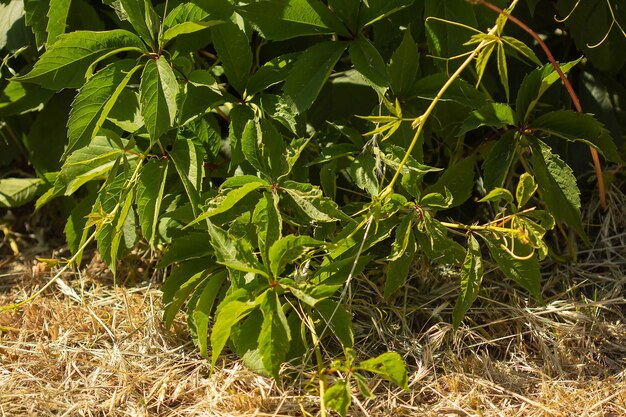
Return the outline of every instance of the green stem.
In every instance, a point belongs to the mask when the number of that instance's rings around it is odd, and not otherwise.
[[[408,161],[414,148],[418,141],[427,120],[434,110],[436,106],[452,83],[460,76],[464,69],[470,65],[478,53],[487,45],[492,41],[488,37],[497,34],[498,26],[494,25],[487,34],[488,36],[480,42],[459,67],[450,77],[442,87],[426,110],[421,116],[414,120],[414,128],[417,127],[416,132],[410,144],[391,181],[382,191],[378,197],[381,201],[387,197],[393,192],[393,188],[399,177],[403,168]]]

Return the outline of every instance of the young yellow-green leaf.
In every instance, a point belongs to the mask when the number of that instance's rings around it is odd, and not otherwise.
[[[580,206],[581,208],[580,191],[577,185],[576,178],[571,168],[557,155],[552,153],[549,147],[539,140],[532,140],[532,166],[541,196],[549,210],[556,218],[567,223],[582,239],[587,239],[581,219]]]
[[[391,79],[381,55],[372,43],[366,37],[360,36],[355,40],[350,43],[349,51],[350,57],[355,68],[362,75],[371,83],[375,86],[380,87],[387,87],[391,84]]]
[[[493,42],[488,44],[482,49],[478,52],[476,59],[476,66],[477,80],[476,85],[479,86],[482,79],[488,63],[491,56],[497,43]],[[479,37],[482,35],[473,35]],[[486,37],[486,34],[481,37]]]
[[[78,88],[83,85],[86,72],[93,62],[99,58],[115,51],[136,51],[142,53],[144,46],[140,38],[132,33],[125,30],[116,30],[95,32],[91,31],[77,31],[66,34],[59,35],[56,42],[40,57],[31,71],[26,74],[13,78],[18,81],[32,82],[53,90],[59,90],[63,88]]]
[[[216,362],[231,334],[233,326],[247,316],[253,310],[257,307],[257,300],[249,300],[249,296],[244,289],[238,289],[222,300],[218,307],[210,338],[212,349],[212,356],[211,360],[213,368]]]
[[[200,149],[191,140],[185,139],[178,139],[175,143],[169,154],[182,182],[191,203],[194,216],[198,215],[198,209],[200,202],[200,195],[202,191],[202,181],[204,174],[202,155]]]
[[[509,96],[510,96],[509,92],[508,71],[506,56],[503,44],[498,44],[497,49],[497,63],[498,71],[502,85],[503,85],[507,101],[509,103]]]
[[[531,61],[538,66],[542,66],[542,63],[535,54],[532,49],[522,42],[515,38],[508,36],[502,36],[501,38],[504,43],[514,49],[518,52],[523,56],[527,58]]]
[[[141,107],[141,111],[150,136],[151,145],[157,142],[163,133],[165,133],[174,123],[177,111],[177,97],[179,88],[175,74],[164,56],[160,56],[156,61],[152,59],[147,62],[141,77],[140,91]]]
[[[314,45],[306,50],[298,59],[287,78],[283,89],[286,99],[297,113],[301,113],[308,109],[313,103],[330,75],[334,67],[342,55],[346,48],[345,42],[322,42]]]
[[[411,35],[410,30],[406,29],[402,41],[392,56],[389,66],[389,71],[391,82],[391,87],[395,96],[404,98],[408,93],[417,79],[419,68],[419,57],[418,46]]]
[[[408,375],[402,358],[398,353],[392,352],[388,352],[382,354],[375,358],[368,359],[360,363],[353,368],[356,370],[360,370],[375,373],[392,382],[403,389],[408,390]]]
[[[212,223],[207,219],[206,221],[208,230],[218,263],[222,264],[231,269],[239,271],[256,273],[266,277],[269,276],[264,266],[259,263],[252,251],[251,245],[244,239],[239,239],[234,237],[226,231]]]
[[[530,292],[533,297],[540,301],[542,300],[541,287],[541,275],[536,254],[527,259],[517,259],[513,257],[500,246],[505,242],[485,234],[480,234],[487,245],[491,256],[505,276],[512,280],[522,287]],[[525,246],[516,240],[516,245],[518,250]]]
[[[200,352],[203,357],[208,358],[208,339],[209,319],[212,312],[215,301],[222,286],[227,277],[227,270],[220,270],[211,274],[207,277],[206,282],[199,290],[198,298],[191,313],[191,319],[193,323]]]
[[[234,23],[227,22],[216,26],[211,29],[213,43],[218,56],[222,63],[228,81],[239,93],[243,93],[249,76],[253,61],[252,53],[247,35]]]
[[[136,197],[137,213],[143,236],[147,240],[151,247],[154,247],[154,242],[165,186],[169,165],[168,161],[152,159],[142,168],[137,185],[137,193]]]
[[[68,122],[68,146],[66,153],[87,146],[97,133],[120,94],[129,81],[133,73],[141,67],[134,67],[134,60],[123,60],[111,63],[91,77],[79,91],[72,104]]]
[[[274,242],[269,250],[270,269],[274,277],[276,278],[280,276],[286,266],[290,263],[292,263],[312,249],[323,245],[323,242],[306,235],[299,236],[293,235],[288,235]]]
[[[516,197],[518,209],[524,206],[533,195],[537,189],[537,185],[533,176],[528,173],[524,173],[520,176],[516,191]]]
[[[237,12],[254,25],[265,39],[277,41],[284,40],[300,36],[339,33],[345,36],[351,35],[342,23],[328,10],[327,6],[318,0],[282,0],[280,1],[253,2],[237,7]]]
[[[369,388],[368,383],[368,379],[362,375],[357,372],[356,371],[353,375],[357,383],[357,387],[358,387],[360,393],[366,398],[372,400],[376,398]]]
[[[516,154],[517,140],[515,131],[511,130],[500,137],[493,146],[482,165],[484,188],[490,190],[503,187],[504,183],[509,172],[510,167]]]
[[[477,201],[482,202],[491,202],[498,203],[502,200],[505,200],[508,204],[512,204],[514,199],[512,193],[507,189],[496,187],[489,192],[486,196]]]
[[[26,204],[34,199],[41,190],[42,180],[38,178],[4,178],[0,180],[0,207],[5,208],[11,208],[20,206]]]
[[[469,235],[467,244],[468,246],[465,259],[461,269],[461,285],[460,292],[455,305],[453,313],[453,324],[454,330],[458,328],[466,313],[477,298],[483,275],[483,262],[479,243],[473,235]]]
[[[343,306],[329,299],[325,299],[316,303],[315,307],[315,311],[322,319],[322,331],[329,328],[342,345],[344,347],[352,347],[354,343],[354,338],[352,324],[352,316]]]
[[[259,248],[264,264],[268,265],[270,261],[269,252],[270,247],[282,237],[282,218],[278,209],[279,199],[277,194],[272,192],[266,191],[261,199],[255,208],[252,219],[257,229],[257,237]]]
[[[47,46],[50,47],[56,40],[59,35],[65,33],[66,25],[71,3],[71,0],[49,0],[48,20],[46,30],[47,34]]]
[[[263,314],[263,322],[258,339],[258,348],[265,369],[277,380],[279,376],[279,370],[288,353],[291,339],[291,335],[289,325],[278,296],[275,291],[269,291],[262,301],[260,307]]]
[[[338,380],[334,385],[327,389],[324,394],[323,401],[325,406],[338,412],[342,417],[346,417],[351,401],[351,393],[349,384],[343,380]]]

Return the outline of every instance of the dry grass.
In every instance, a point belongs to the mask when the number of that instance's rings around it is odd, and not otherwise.
[[[595,240],[592,249],[580,250],[577,265],[549,264],[544,282],[545,306],[527,299],[525,293],[513,290],[507,282],[492,278],[486,280],[481,296],[459,332],[453,333],[448,323],[455,296],[456,273],[417,264],[412,285],[388,306],[377,300],[378,287],[366,279],[359,280],[353,293],[360,296],[351,302],[356,321],[357,349],[364,356],[392,349],[403,354],[410,369],[410,392],[401,392],[376,379],[371,382],[377,398],[369,401],[355,394],[351,416],[626,416],[626,301],[623,296],[626,274],[626,196],[616,188],[609,195],[613,208],[590,230]],[[213,374],[188,341],[181,318],[172,331],[163,328],[160,318],[160,293],[145,276],[141,284],[113,287],[95,263],[82,275],[66,275],[56,288],[11,315],[0,316],[0,325],[9,329],[0,335],[0,416],[294,416],[315,415],[318,410],[316,387],[306,378],[281,384],[253,374],[232,358],[226,358]],[[12,263],[0,280],[0,305],[23,298],[45,283],[49,273],[22,263]],[[591,224],[599,211],[592,206],[585,215]]]

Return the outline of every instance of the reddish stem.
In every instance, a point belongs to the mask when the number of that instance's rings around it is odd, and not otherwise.
[[[544,41],[538,35],[538,34],[520,20],[493,4],[485,0],[470,0],[470,2],[484,6],[498,13],[503,15],[530,35],[535,39],[542,49],[550,62],[562,80],[570,96],[575,108],[579,113],[583,112],[579,99],[572,86]],[[606,210],[607,208],[602,168],[597,150],[590,146],[591,154],[593,161],[598,184],[600,203],[602,209]]]

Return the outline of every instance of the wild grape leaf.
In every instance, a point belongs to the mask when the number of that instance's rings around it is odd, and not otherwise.
[[[119,29],[108,31],[99,32],[87,31],[76,31],[66,34],[59,35],[56,42],[37,60],[32,70],[26,74],[14,78],[14,80],[35,83],[52,90],[59,90],[63,88],[78,88],[83,85],[86,72],[95,60],[113,52],[134,51],[142,53],[144,46],[140,38],[128,31]]]

